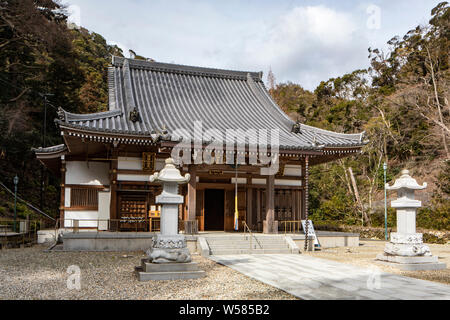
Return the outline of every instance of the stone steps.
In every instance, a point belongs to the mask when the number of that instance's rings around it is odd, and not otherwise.
[[[230,246],[229,244],[225,244],[215,245],[211,244],[208,246],[212,249],[226,249],[231,247],[233,248],[246,249],[250,248],[250,246],[247,242],[246,244],[237,244]],[[255,249],[271,249],[284,248],[288,248],[287,244],[286,243],[280,244],[260,245],[253,243],[251,247]]]
[[[251,250],[247,248],[248,249],[237,249],[233,248],[231,249],[223,249],[211,250],[211,255],[223,255],[244,254],[289,254],[293,253],[287,248],[283,249],[276,248],[278,249],[255,249]]]
[[[228,244],[248,243],[250,243],[250,241],[251,240],[242,240],[238,241],[234,240],[230,241],[222,240],[219,241],[207,239],[208,243],[217,244],[225,243]],[[253,240],[251,241],[252,243],[271,244],[280,244],[285,243],[287,242],[283,239],[284,240],[274,241],[259,241]]]
[[[231,240],[238,241],[247,240],[251,238],[248,236],[244,237],[244,236],[205,236],[208,240],[217,241],[215,240],[233,241]],[[277,241],[284,240],[284,236],[269,237],[263,236],[254,236],[253,239],[255,239],[255,237],[260,241],[270,240]]]
[[[209,254],[214,255],[248,254],[287,254],[292,253],[284,237],[278,236],[257,236],[256,239],[252,237],[252,249],[250,249],[250,237],[236,236],[231,236],[227,237],[212,237],[206,238],[209,248]]]
[[[230,241],[224,240],[215,240],[207,239],[208,243],[215,244],[223,244],[221,243],[228,244],[233,244],[246,243],[250,243],[250,241],[251,240],[228,240]],[[271,241],[264,240],[266,241],[257,240],[253,239],[251,242],[253,243],[268,244],[283,244],[287,242],[284,239],[280,240],[269,240]]]

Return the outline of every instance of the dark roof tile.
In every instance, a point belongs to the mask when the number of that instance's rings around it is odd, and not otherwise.
[[[96,131],[149,136],[152,131],[162,132],[166,128],[174,141],[178,141],[175,134],[177,129],[183,128],[192,132],[196,121],[202,121],[203,130],[218,129],[225,136],[226,129],[256,130],[263,129],[279,129],[279,138],[280,148],[289,149],[316,149],[324,147],[347,147],[363,145],[363,134],[347,134],[337,133],[301,124],[299,133],[293,133],[292,128],[295,123],[276,104],[268,93],[262,81],[262,73],[196,67],[113,57],[112,66],[108,68],[109,102],[109,111],[91,114],[74,114],[63,111],[58,122],[61,126],[75,127],[92,131]],[[130,120],[130,112],[135,108],[139,113],[139,120],[135,122]],[[256,137],[252,135],[247,143]]]

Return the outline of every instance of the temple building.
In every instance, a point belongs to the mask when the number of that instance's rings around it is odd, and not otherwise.
[[[35,149],[36,157],[52,171],[61,176],[60,226],[116,231],[152,231],[158,228],[159,208],[154,197],[161,192],[160,185],[149,182],[150,175],[163,168],[165,159],[179,155],[178,163],[182,173],[190,173],[190,182],[179,189],[185,200],[180,207],[180,221],[191,221],[201,231],[217,230],[228,231],[236,230],[235,211],[238,211],[238,227],[241,231],[245,222],[252,231],[276,232],[288,222],[304,219],[307,213],[308,177],[309,166],[360,153],[364,143],[364,133],[352,134],[336,133],[295,122],[288,117],[273,100],[264,86],[261,72],[232,71],[113,57],[108,73],[109,97],[109,111],[90,114],[73,114],[60,109],[55,122],[60,129],[63,145]],[[230,140],[228,132],[236,132],[235,139]],[[227,161],[235,158],[241,159],[237,164]]]

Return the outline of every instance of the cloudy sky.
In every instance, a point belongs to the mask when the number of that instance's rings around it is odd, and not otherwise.
[[[163,62],[238,70],[263,71],[265,80],[269,68],[273,71],[277,82],[291,81],[300,84],[311,91],[322,81],[368,66],[368,47],[386,48],[386,41],[396,35],[402,36],[417,25],[426,23],[429,19],[431,9],[442,1],[428,0],[382,0],[364,1],[342,0],[338,1],[326,0],[172,0],[62,0],[63,4],[70,5],[71,19],[85,27],[104,36],[108,42],[119,45],[128,57],[128,49],[132,49],[138,54]]]

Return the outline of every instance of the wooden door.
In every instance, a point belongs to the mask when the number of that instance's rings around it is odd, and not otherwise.
[[[234,229],[234,201],[235,191],[233,190],[226,190],[225,193],[225,206],[224,223],[224,227],[225,231],[233,231]]]
[[[198,230],[200,231],[204,231],[204,190],[196,190],[196,219],[198,223]]]
[[[238,190],[238,212],[239,216],[238,220],[239,224],[239,231],[243,231],[243,221],[247,221],[247,193],[245,189],[241,190]],[[234,209],[233,211],[233,218],[234,216]]]

